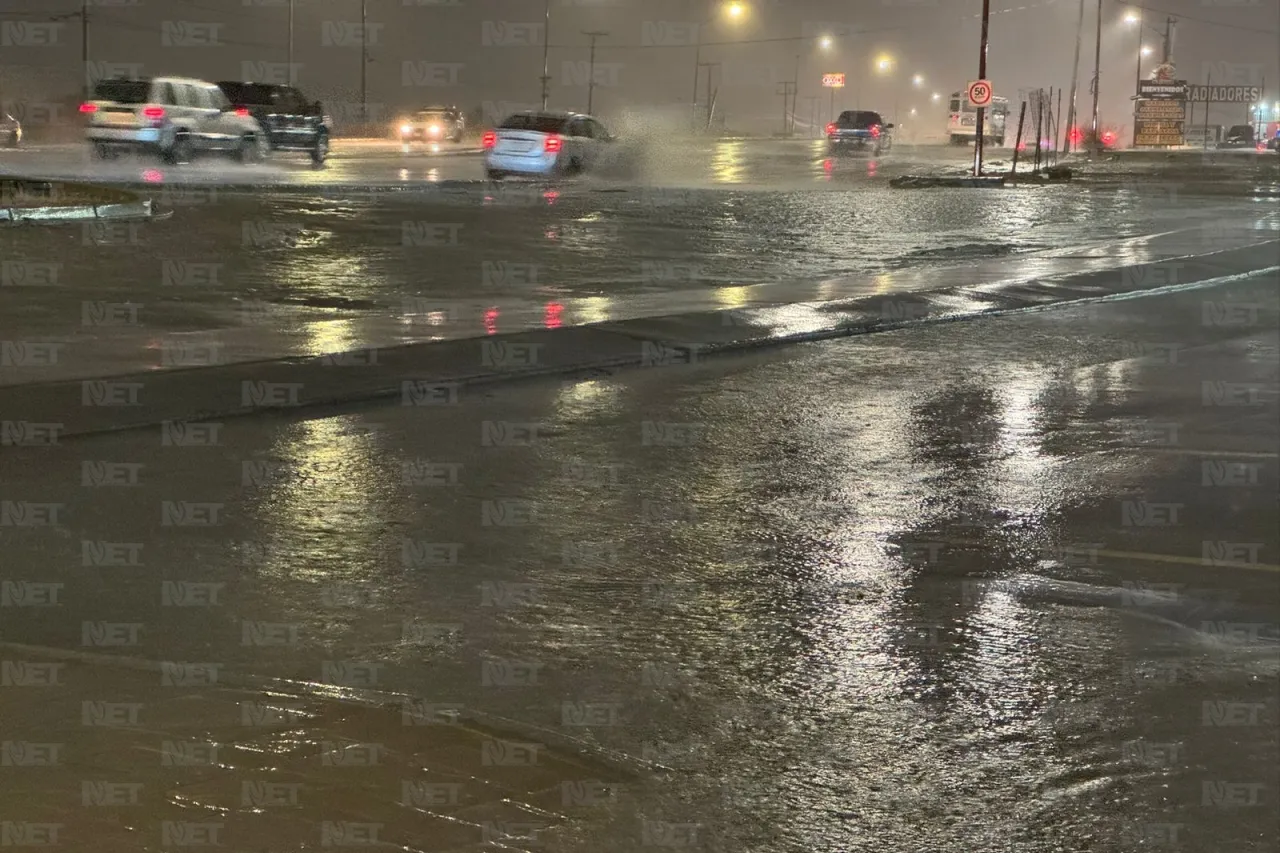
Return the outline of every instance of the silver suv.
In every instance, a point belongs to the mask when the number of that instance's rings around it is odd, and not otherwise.
[[[219,87],[212,83],[189,78],[162,77],[150,79],[122,79],[104,80],[97,83],[91,100],[82,104],[80,111],[88,117],[86,136],[98,158],[108,159],[127,149],[156,152],[170,163],[188,162],[197,151],[215,151],[233,154],[243,162],[254,162],[265,154],[267,142],[260,126],[247,109],[234,107]]]

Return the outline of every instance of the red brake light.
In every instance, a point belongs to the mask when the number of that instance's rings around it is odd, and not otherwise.
[[[482,148],[493,148],[496,144],[496,133],[492,131],[484,132],[482,139]]]
[[[833,123],[827,123],[825,130],[826,134],[830,135],[836,131],[836,125]]]
[[[881,134],[881,129],[879,125],[873,125],[870,130],[873,138],[878,138]]]
[[[238,116],[250,116],[250,111],[245,107],[235,107],[235,114]]]
[[[87,114],[96,112],[98,108],[96,104],[86,102],[81,104],[79,108],[79,112]]]
[[[560,136],[556,135],[548,135],[545,140],[544,147],[545,151],[549,153],[559,152],[562,148],[562,140]]]
[[[148,118],[160,118],[164,117],[165,111],[163,107],[146,107],[143,111],[143,115]]]

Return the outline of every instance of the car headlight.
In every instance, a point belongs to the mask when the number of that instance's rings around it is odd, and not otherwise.
[[[405,124],[401,126],[400,130],[402,134],[408,134],[412,132],[412,126],[408,124]]]
[[[434,134],[439,133],[440,128],[434,125],[430,127],[430,132]]]

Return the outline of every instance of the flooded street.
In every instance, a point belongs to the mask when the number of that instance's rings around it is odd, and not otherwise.
[[[298,850],[377,843],[411,851],[476,850],[977,851],[1273,850],[1277,778],[1277,307],[1274,276],[1217,287],[876,334],[663,368],[557,376],[512,386],[470,387],[410,406],[397,402],[68,439],[57,446],[5,448],[4,496],[3,543],[6,763],[31,784],[3,789],[5,819],[64,825],[60,843],[123,852],[215,837],[229,849]],[[63,769],[24,767],[55,747]]]

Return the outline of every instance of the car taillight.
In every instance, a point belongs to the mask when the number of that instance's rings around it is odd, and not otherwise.
[[[234,111],[237,116],[250,116],[250,111],[245,107],[236,107]]]
[[[482,140],[482,148],[493,148],[496,144],[496,133],[491,131],[484,133]]]
[[[826,125],[826,129],[825,131],[827,135],[833,134],[836,130],[836,126],[833,122]]]
[[[870,129],[871,134],[873,138],[878,138],[881,134],[881,129],[879,125],[873,125]]]
[[[90,103],[82,103],[80,106],[79,111],[84,114],[88,114],[95,113],[98,108],[96,104]]]
[[[163,118],[165,114],[165,111],[163,107],[148,107],[143,110],[143,115],[148,118]]]
[[[545,140],[544,146],[544,150],[549,153],[559,152],[562,148],[562,140],[560,136],[556,135],[548,135]]]

